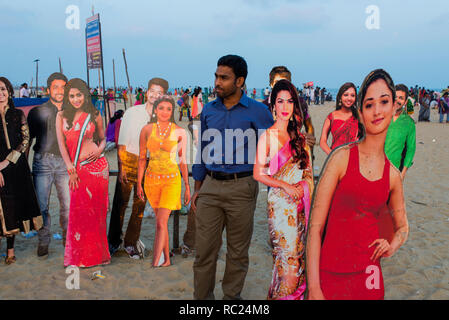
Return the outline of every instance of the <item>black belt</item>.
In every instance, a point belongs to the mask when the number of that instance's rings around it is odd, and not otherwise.
[[[231,173],[231,174],[215,171],[209,171],[208,169],[207,174],[207,175],[211,176],[211,178],[218,180],[229,180],[241,178],[251,176],[253,175],[253,172],[251,171],[235,173]]]

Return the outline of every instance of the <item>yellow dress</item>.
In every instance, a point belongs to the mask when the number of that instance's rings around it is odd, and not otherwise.
[[[157,126],[154,122],[150,137],[147,141],[147,149],[150,153],[150,157],[147,169],[145,174],[144,187],[145,193],[153,209],[164,208],[171,210],[181,210],[181,177],[178,165],[176,161],[177,147],[178,143],[175,132],[176,125],[173,123],[170,124],[171,127],[168,136],[161,139],[157,134]]]

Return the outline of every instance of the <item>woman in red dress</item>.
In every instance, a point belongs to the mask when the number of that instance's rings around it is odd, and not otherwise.
[[[357,94],[355,84],[348,82],[343,85],[339,90],[336,100],[337,101],[336,110],[330,113],[324,122],[320,142],[320,146],[325,153],[328,154],[337,147],[347,143],[353,142],[362,138],[363,134],[363,127],[359,120],[359,119],[356,107],[356,102]],[[329,149],[327,142],[329,133],[332,133],[332,145]]]
[[[360,90],[358,101],[361,118],[365,127],[366,135],[364,140],[340,148],[328,158],[317,188],[311,214],[306,252],[306,262],[308,293],[308,299],[341,299],[359,300],[384,298],[384,290],[380,258],[392,256],[406,241],[408,234],[408,226],[400,172],[389,161],[384,152],[384,145],[387,131],[394,112],[395,88],[392,80],[388,73],[380,69],[372,72],[367,76]],[[390,237],[383,237],[380,232],[382,211],[387,204],[394,224],[394,235]]]
[[[67,167],[69,175],[70,197],[70,208],[64,262],[64,266],[89,267],[102,264],[110,263],[110,258],[106,233],[106,220],[108,204],[108,186],[109,172],[107,160],[102,153],[106,144],[105,135],[101,116],[92,104],[90,94],[84,81],[80,79],[72,79],[66,85],[64,92],[64,98],[63,111],[58,113],[56,121],[56,131],[60,150]]]

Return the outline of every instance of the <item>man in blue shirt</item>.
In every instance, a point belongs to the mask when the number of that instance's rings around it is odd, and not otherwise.
[[[253,221],[258,191],[258,184],[252,177],[258,137],[274,123],[272,115],[266,106],[246,96],[242,90],[247,76],[247,65],[243,57],[228,55],[219,59],[215,75],[215,87],[217,99],[207,104],[203,109],[201,116],[201,126],[199,142],[198,158],[192,169],[195,182],[195,190],[192,200],[192,207],[196,212],[196,236],[195,240],[196,254],[194,265],[194,299],[214,299],[215,276],[217,259],[222,242],[222,232],[226,228],[227,244],[226,267],[222,283],[224,299],[241,299],[240,295],[243,287],[249,264],[248,252],[253,230]]]

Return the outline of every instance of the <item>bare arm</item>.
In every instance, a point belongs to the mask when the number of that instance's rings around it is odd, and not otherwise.
[[[104,150],[106,146],[106,139],[105,132],[101,115],[99,114],[96,118],[95,120],[97,125],[98,135],[98,136],[100,140],[99,149],[99,153],[101,154]]]
[[[187,136],[185,130],[182,128],[177,128],[177,132],[179,132],[178,137],[178,142],[177,146],[178,150],[178,155],[180,160],[180,164],[181,173],[184,183],[185,187],[184,204],[187,205],[190,201],[190,192],[189,177],[187,163],[186,159],[187,141]]]
[[[253,175],[255,180],[261,182],[266,185],[272,187],[277,188],[281,188],[292,198],[296,200],[302,198],[304,194],[304,188],[300,185],[292,185],[280,180],[274,178],[269,175],[266,170],[269,164],[267,162],[267,157],[270,153],[270,146],[278,143],[278,139],[273,136],[268,129],[264,134],[261,135],[257,148],[257,152],[253,171]],[[267,141],[267,136],[268,138],[270,142]],[[275,146],[273,149],[277,149]]]
[[[203,183],[203,181],[201,181],[195,180],[194,187],[194,194],[192,195],[191,202],[191,206],[195,213],[196,209],[196,198],[197,200],[199,190],[200,190]]]
[[[328,155],[332,150],[330,148],[327,143],[330,127],[330,120],[328,119],[326,119],[323,125],[323,127],[320,139],[320,146],[323,151]]]
[[[304,125],[306,129],[306,132],[309,134],[314,135],[314,128],[312,124],[311,118],[309,116],[309,118],[305,120]]]
[[[121,183],[128,183],[126,172],[123,170],[122,165],[124,153],[126,152],[126,146],[122,145],[118,145],[117,148],[117,157],[118,167],[119,173],[118,178]]]
[[[72,190],[78,187],[79,178],[75,168],[73,164],[67,149],[66,142],[63,132],[62,127],[63,129],[63,122],[62,111],[57,113],[56,122],[56,133],[58,144],[60,151],[62,157],[66,165],[69,175],[69,186]]]
[[[91,152],[87,160],[91,162],[97,160],[100,156],[104,150],[106,146],[106,138],[101,115],[99,114],[96,118],[95,120],[97,133],[99,140],[100,138],[100,143],[96,152]]]
[[[312,195],[314,191],[315,186],[314,183],[314,175],[312,166],[312,162],[311,149],[307,144],[305,147],[305,151],[307,152],[309,161],[308,167],[306,170],[310,173],[305,175],[305,180],[308,184],[310,197],[312,197]]]
[[[390,175],[391,187],[389,207],[391,213],[392,213],[395,230],[395,234],[393,239],[390,245],[393,249],[392,254],[394,254],[406,241],[408,236],[409,228],[406,211],[403,190],[403,184],[399,174],[396,171],[390,170]]]
[[[140,133],[139,146],[139,157],[138,164],[137,187],[137,191],[138,195],[141,200],[144,200],[142,185],[146,162],[147,160],[147,146],[146,146],[148,138],[148,132],[151,132],[152,126],[152,124],[148,124],[142,129]]]
[[[404,166],[403,170],[401,172],[401,177],[403,181],[405,178],[406,173],[408,168]]]
[[[331,201],[337,186],[346,171],[349,158],[349,148],[345,148],[339,150],[331,156],[327,165],[326,165],[321,178],[318,184],[311,212],[311,217],[308,228],[308,232],[306,252],[306,262],[307,280],[309,292],[309,299],[324,299],[320,286],[319,267],[322,242],[321,242],[322,236],[327,219]]]
[[[117,157],[119,174],[118,177],[119,182],[127,184],[128,182],[125,169],[124,171],[122,166],[126,152],[126,146],[130,144],[131,138],[131,134],[128,129],[132,124],[132,120],[130,117],[130,111],[132,114],[132,109],[128,109],[124,114],[121,120],[120,129],[118,137],[117,146]]]
[[[198,129],[194,129],[193,132],[193,141],[195,146],[197,147],[198,145],[198,131],[199,131]]]
[[[261,135],[257,147],[256,157],[253,170],[253,175],[255,180],[260,182],[268,186],[277,188],[281,188],[288,184],[284,182],[271,177],[266,173],[268,164],[266,160],[270,152],[270,144],[267,140],[267,134],[268,130]]]
[[[66,165],[68,171],[72,171],[75,169],[67,149],[66,142],[63,132],[63,122],[62,111],[61,111],[57,113],[56,122],[56,133],[58,144],[60,151],[62,157]]]
[[[381,257],[392,257],[406,241],[409,233],[409,228],[405,206],[401,174],[391,165],[390,172],[390,200],[388,204],[389,211],[392,216],[394,227],[394,236],[390,243],[385,239],[376,239],[370,246],[376,245],[376,248],[371,259],[374,261]]]

